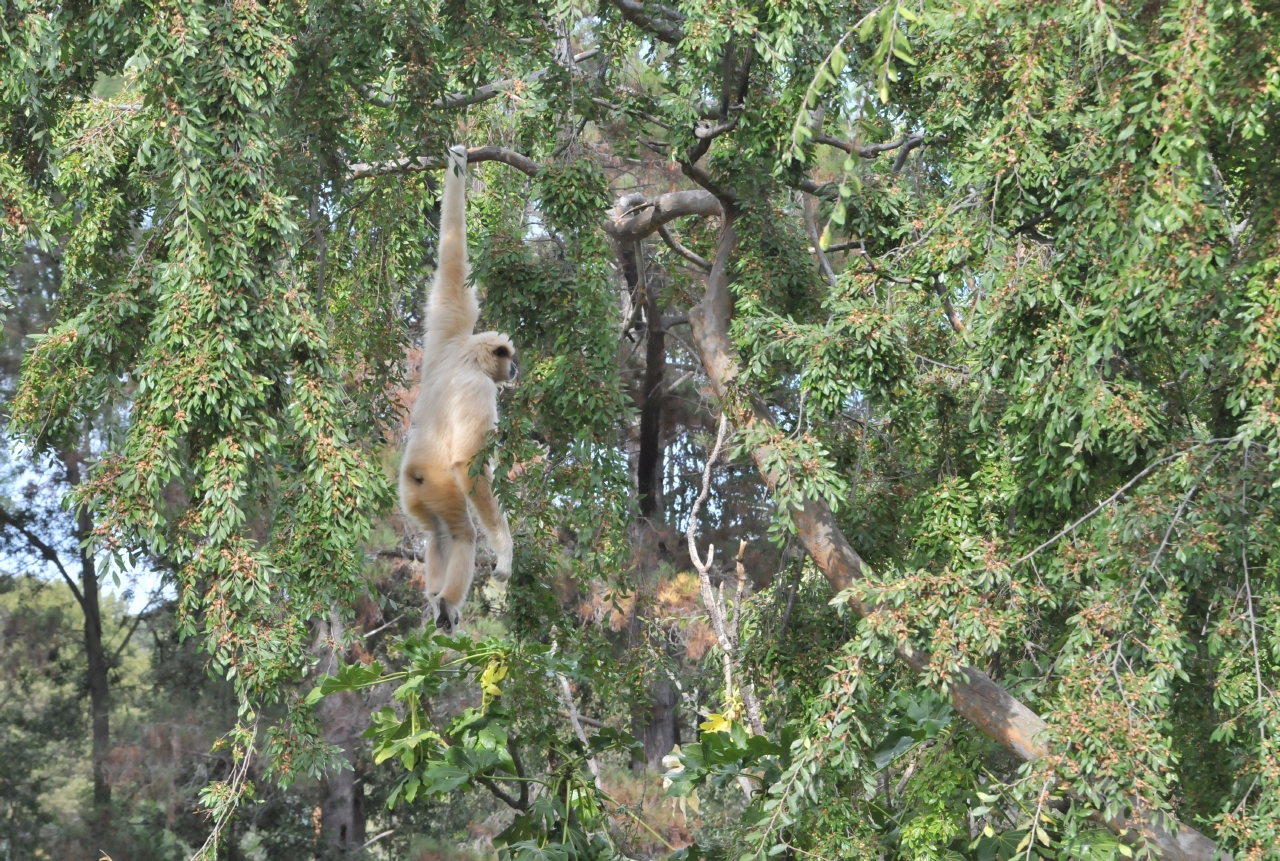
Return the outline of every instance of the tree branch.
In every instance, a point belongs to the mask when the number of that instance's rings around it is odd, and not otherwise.
[[[839,188],[835,182],[818,183],[806,176],[801,176],[794,187],[804,192],[828,201],[839,200]]]
[[[42,557],[54,565],[70,589],[76,601],[87,614],[84,596],[65,568],[56,550],[24,525],[21,521],[11,515],[7,510],[0,508],[0,526],[9,526],[25,538],[30,546],[39,552]]]
[[[647,3],[642,0],[610,0],[611,4],[617,8],[625,20],[668,44],[677,45],[683,38],[683,23],[686,17],[677,10],[655,3]]]
[[[675,219],[691,215],[717,217],[723,214],[723,207],[714,194],[704,190],[688,190],[667,193],[649,200],[638,194],[628,195],[620,199],[603,224],[605,231],[619,241],[638,241],[657,231],[659,227]]]
[[[905,135],[897,141],[862,146],[855,143],[824,134],[815,134],[814,142],[840,149],[850,154],[855,154],[864,159],[875,159],[882,153],[899,150],[898,158],[895,160],[894,173],[901,170],[907,155],[913,149],[928,143],[946,141],[946,136],[929,137],[924,134],[917,133]]]
[[[657,231],[666,244],[675,252],[702,270],[709,272],[711,268],[711,263],[679,242],[670,232],[665,224],[658,224]]]
[[[486,84],[468,93],[453,93],[444,95],[430,103],[430,107],[438,109],[456,109],[486,102],[509,90],[518,83],[531,84],[540,80],[551,71],[551,67],[545,67],[532,72],[524,78],[503,79]],[[368,102],[378,107],[387,108],[395,107],[399,100],[394,96],[385,96],[379,93],[377,89],[368,84],[359,84],[358,89],[362,97]],[[600,52],[597,47],[573,56],[573,63],[576,64],[596,56]]]
[[[946,686],[955,710],[985,734],[1025,761],[1033,761],[1052,754],[1046,739],[1048,724],[979,669],[963,665]],[[727,329],[732,308],[728,287],[728,264],[737,240],[731,212],[725,216],[716,258],[703,299],[690,313],[696,345],[717,397],[729,398],[731,384],[740,375],[740,365]],[[841,592],[870,575],[870,570],[845,538],[826,502],[812,498],[793,510],[793,523],[807,551],[835,591]],[[1158,849],[1164,861],[1213,861],[1217,850],[1213,841],[1183,822],[1176,836],[1148,818],[1137,817],[1137,822],[1119,817],[1108,821],[1108,827],[1122,836],[1138,831],[1143,838]],[[767,443],[751,451],[754,461],[770,489],[782,478],[770,465],[775,459]],[[918,673],[931,670],[930,656],[904,642],[896,651],[897,657]],[[877,612],[879,608],[848,595],[847,604],[861,619]],[[748,421],[773,423],[765,405],[753,402]]]
[[[353,180],[376,176],[438,170],[443,168],[445,162],[441,157],[423,156],[414,158],[408,157],[373,163],[356,163],[348,165],[346,176],[347,180]],[[541,165],[524,155],[504,147],[492,146],[467,148],[468,164],[489,161],[500,161],[530,176],[535,176],[541,171]]]
[[[837,286],[837,278],[821,246],[820,235],[818,230],[811,200],[807,195],[803,200],[803,212],[805,224],[810,240],[813,244],[812,249],[817,258],[820,268],[828,283],[834,290]]]
[[[944,307],[944,312],[953,330],[964,338],[966,337],[965,327],[954,308],[947,290],[936,274],[933,279],[933,286],[936,293],[940,298]]]
[[[514,168],[531,177],[536,177],[543,167],[528,157],[513,150],[497,146],[484,146],[467,148],[467,159],[469,164],[490,161],[498,161]]]
[[[477,776],[477,781],[487,788],[493,795],[513,809],[523,811],[527,808],[527,803],[522,806],[520,800],[510,795],[500,788],[491,778],[484,776]],[[521,781],[522,791],[525,784]]]
[[[675,127],[661,118],[643,111],[612,103],[597,97],[592,97],[591,101],[595,104],[617,113],[638,117],[667,130],[671,130]]]

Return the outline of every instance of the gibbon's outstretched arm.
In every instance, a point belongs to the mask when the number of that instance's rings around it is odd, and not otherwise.
[[[454,147],[449,150],[444,179],[440,215],[438,266],[428,306],[424,349],[428,356],[435,355],[435,349],[470,337],[478,320],[480,311],[475,291],[466,284],[469,273],[465,216],[466,149],[462,147]]]

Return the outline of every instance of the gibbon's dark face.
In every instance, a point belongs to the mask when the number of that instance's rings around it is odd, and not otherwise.
[[[518,372],[515,347],[507,336],[494,332],[486,332],[474,336],[478,362],[487,375],[496,383],[501,384],[515,380]]]

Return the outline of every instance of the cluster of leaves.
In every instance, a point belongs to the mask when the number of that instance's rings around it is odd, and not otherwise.
[[[455,637],[421,635],[402,642],[397,651],[405,669],[387,673],[379,663],[342,665],[335,675],[322,677],[310,695],[312,703],[332,693],[398,684],[392,697],[400,707],[387,706],[374,716],[366,737],[372,739],[375,763],[396,759],[406,772],[388,797],[388,804],[475,790],[493,793],[518,811],[510,825],[493,839],[503,857],[512,861],[560,861],[620,858],[610,831],[609,812],[619,807],[587,769],[588,761],[612,751],[633,754],[640,746],[630,734],[606,727],[593,734],[586,743],[571,735],[567,737],[546,725],[536,728],[503,707],[504,688],[556,688],[560,677],[583,677],[580,661],[549,646],[488,639],[477,642],[464,635]],[[473,675],[484,696],[480,707],[467,709],[444,726],[437,725],[431,718],[430,700],[447,678]],[[520,703],[522,712],[531,706],[527,699]],[[524,763],[545,768],[526,769]]]

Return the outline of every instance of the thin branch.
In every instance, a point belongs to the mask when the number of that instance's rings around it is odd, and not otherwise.
[[[1205,469],[1198,477],[1181,501],[1171,521],[1164,534],[1161,542],[1150,564],[1151,569],[1156,569],[1160,559],[1169,542],[1171,536],[1187,506],[1204,479],[1221,458],[1223,453],[1219,452]]]
[[[967,340],[965,327],[955,310],[946,287],[942,283],[939,276],[935,274],[933,280],[934,290],[941,300],[944,307],[944,312],[953,330]]]
[[[420,552],[398,548],[384,549],[377,551],[376,556],[386,558],[396,558],[419,562],[425,562],[425,557]]]
[[[603,728],[608,725],[604,722],[578,713],[577,718],[583,725],[590,726],[594,728]],[[570,718],[571,716],[567,711],[561,713],[563,717]]]
[[[9,526],[22,535],[33,548],[40,552],[42,557],[54,565],[68,586],[79,605],[87,613],[85,598],[76,584],[69,574],[61,561],[57,551],[10,514],[7,510],[0,508],[0,526]]]
[[[391,627],[405,617],[404,614],[400,614],[378,627],[363,634],[366,641],[370,638]]]
[[[576,736],[584,746],[589,748],[589,741],[582,726],[568,679],[562,674],[556,673],[561,700],[572,727]],[[600,779],[600,768],[594,756],[588,756],[587,761],[588,767],[598,787]],[[552,655],[558,647],[558,641],[553,643]],[[553,637],[556,635],[553,627]]]
[[[825,134],[816,134],[813,139],[815,143],[824,144],[868,160],[877,158],[882,153],[901,150],[898,159],[905,160],[905,154],[915,148],[928,143],[946,141],[946,136],[937,136],[931,137],[918,133],[904,136],[897,141],[874,144],[864,146]],[[901,166],[895,161],[895,172],[901,171]]]
[[[397,829],[395,827],[384,831],[367,840],[366,842],[361,845],[360,850],[365,850],[385,838],[395,833]]]
[[[495,783],[493,779],[485,776],[477,776],[477,781],[487,788],[493,795],[513,809],[524,811],[525,807],[520,805],[520,800],[510,795],[503,790]],[[522,789],[524,784],[522,780]]]
[[[595,104],[617,113],[641,118],[647,121],[667,130],[673,130],[673,126],[661,118],[643,111],[612,103],[597,97],[592,97],[591,101]]]
[[[817,226],[810,197],[806,196],[803,199],[803,211],[805,226],[810,239],[813,244],[812,248],[817,258],[821,270],[829,284],[834,290],[837,286],[837,278],[821,246],[820,236]]]
[[[859,239],[857,240],[852,240],[836,243],[829,245],[823,250],[828,253],[833,253],[852,250],[856,250],[861,253],[860,247],[864,241]],[[809,253],[815,253],[819,246],[815,245],[808,248]]]
[[[1148,466],[1110,496],[1084,515],[1025,555],[1016,560],[1013,565],[1018,565],[1031,559],[1040,552],[1053,544],[1107,507],[1158,467],[1168,462],[1179,458],[1208,445],[1230,442],[1233,438],[1215,438],[1195,445],[1187,449],[1159,459]]]
[[[144,608],[144,610],[136,615],[128,632],[121,643],[114,651],[108,662],[108,667],[114,666],[127,646],[140,624],[149,608]]]
[[[676,253],[705,271],[709,272],[711,268],[711,263],[679,242],[670,232],[665,224],[658,224],[657,231],[666,244]]]
[[[545,67],[532,72],[524,78],[503,79],[486,84],[466,93],[453,93],[444,95],[430,103],[430,107],[438,109],[456,109],[486,102],[510,90],[518,83],[530,84],[535,83],[547,75],[551,71],[551,67]],[[382,108],[393,108],[399,101],[398,97],[384,95],[375,87],[369,84],[359,84],[357,87],[362,97],[368,102]],[[599,48],[594,48],[573,56],[573,63],[576,64],[596,56],[599,52]]]
[[[432,156],[398,158],[382,162],[348,164],[346,175],[347,180],[353,180],[376,176],[438,170],[444,168],[444,159]],[[468,147],[467,152],[468,164],[490,161],[498,161],[509,165],[530,176],[535,176],[541,171],[541,165],[524,155],[509,149],[497,146]]]

